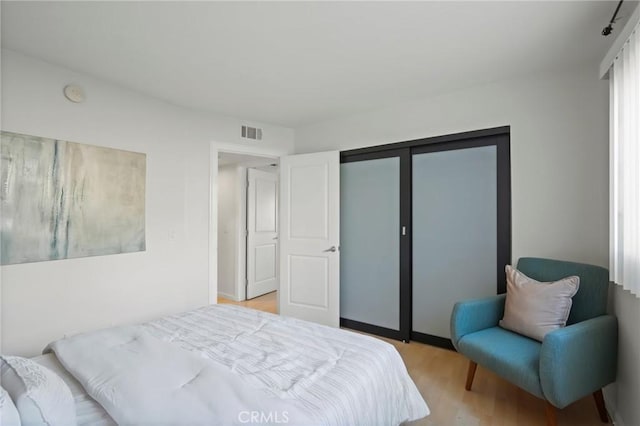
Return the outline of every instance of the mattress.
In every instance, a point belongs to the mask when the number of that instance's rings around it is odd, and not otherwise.
[[[68,386],[71,391],[75,403],[78,426],[90,425],[93,426],[114,426],[116,424],[101,406],[101,405],[89,396],[79,382],[62,366],[53,353],[50,353],[33,358],[32,360],[56,373]]]
[[[428,408],[408,374],[400,356],[392,345],[375,338],[290,318],[230,305],[212,305],[191,311],[168,316],[136,326],[122,326],[86,333],[52,342],[35,361],[57,373],[68,384],[76,403],[78,425],[134,424],[145,418],[150,423],[241,425],[245,423],[243,413],[288,414],[292,424],[335,425],[396,425],[428,415]],[[282,423],[271,419],[266,424]]]

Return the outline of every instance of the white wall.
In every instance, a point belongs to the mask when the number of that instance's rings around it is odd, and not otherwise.
[[[540,75],[473,88],[296,129],[296,152],[301,153],[336,149],[343,150],[506,125],[511,125],[512,221],[512,256],[514,263],[520,256],[537,256],[563,259],[608,266],[608,82],[598,80],[598,70],[595,66],[557,73]],[[627,426],[640,424],[640,407],[637,403],[640,393],[640,333],[636,330],[640,320],[640,300],[617,287],[612,290],[614,310],[620,321],[619,372],[617,385],[606,390],[609,407],[620,423]]]
[[[219,168],[218,178],[219,196],[219,219],[222,215],[225,224],[223,229],[219,228],[218,267],[223,269],[222,275],[218,272],[218,295],[232,300],[241,301],[246,299],[246,196],[247,168],[238,164],[231,164]],[[220,234],[221,230],[225,235]]]
[[[35,355],[50,341],[67,334],[118,324],[135,322],[207,304],[209,296],[209,268],[212,267],[213,295],[217,293],[215,286],[215,250],[217,235],[212,228],[212,245],[209,240],[210,208],[215,222],[216,200],[210,200],[210,192],[215,193],[215,178],[210,165],[218,166],[214,150],[218,144],[244,151],[253,146],[257,149],[290,152],[293,148],[293,131],[289,129],[214,115],[206,115],[168,104],[73,71],[51,65],[4,49],[2,55],[2,130],[147,153],[146,221],[146,252],[6,266],[1,267],[1,351],[8,354]],[[87,101],[80,104],[69,103],[62,95],[62,88],[72,81],[85,87]],[[245,123],[264,127],[264,139],[259,142],[244,142],[239,137],[240,125]]]
[[[235,300],[246,300],[246,288],[247,266],[246,258],[247,254],[246,234],[247,230],[247,168],[243,165],[238,165],[236,169],[236,213],[238,220],[236,231],[236,245],[235,249],[236,267]]]
[[[608,87],[606,82],[599,81],[595,67],[560,74],[539,76],[484,86],[306,127],[296,129],[296,153],[336,149],[342,150],[506,125],[511,125],[512,217],[513,260],[523,256],[546,256],[576,260],[603,265],[608,265]]]
[[[238,216],[239,208],[237,202],[237,194],[239,189],[238,174],[237,166],[233,165],[219,167],[218,172],[218,282],[218,295],[235,300],[239,300],[236,294],[236,284],[238,279],[237,250],[237,227],[241,224]]]

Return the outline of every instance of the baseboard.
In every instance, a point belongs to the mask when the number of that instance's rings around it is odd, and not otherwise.
[[[611,397],[607,397],[606,392],[604,395],[605,404],[613,425],[616,426],[626,426],[624,422],[620,417],[615,404],[611,401]]]
[[[220,292],[216,293],[218,294],[218,297],[222,297],[226,299],[232,300],[237,302],[242,301],[236,295],[223,292],[218,291]]]

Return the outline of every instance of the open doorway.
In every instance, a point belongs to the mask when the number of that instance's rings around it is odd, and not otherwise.
[[[217,270],[218,296],[231,301],[238,302],[261,297],[265,300],[278,300],[274,293],[279,288],[278,199],[278,159],[245,154],[218,152],[218,197]]]

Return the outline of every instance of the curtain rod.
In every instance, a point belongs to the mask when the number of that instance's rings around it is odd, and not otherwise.
[[[626,42],[635,30],[640,30],[640,5],[636,5],[634,11],[630,15],[624,27],[618,29],[615,39],[600,64],[600,79],[608,79],[608,75],[610,68],[624,46]]]
[[[613,30],[613,26],[612,26],[615,22],[616,17],[624,0],[620,0],[610,21],[608,25],[602,30],[602,34],[603,36],[607,36],[611,34]]]

